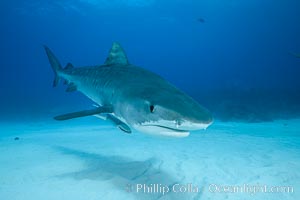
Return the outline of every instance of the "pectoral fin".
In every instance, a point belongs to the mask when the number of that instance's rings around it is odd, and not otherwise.
[[[113,110],[111,106],[104,106],[89,110],[86,110],[75,112],[65,114],[54,117],[54,119],[59,120],[68,120],[70,119],[82,117],[94,115],[104,113],[112,113]]]
[[[125,123],[120,120],[113,115],[112,114],[108,114],[107,117],[107,119],[111,120],[118,128],[126,133],[130,134],[131,132],[131,130],[129,126]]]

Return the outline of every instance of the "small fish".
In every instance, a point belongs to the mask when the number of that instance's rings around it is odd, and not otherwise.
[[[297,58],[300,58],[300,53],[289,52],[291,55]]]
[[[197,21],[201,23],[205,23],[205,19],[203,18],[198,18]]]

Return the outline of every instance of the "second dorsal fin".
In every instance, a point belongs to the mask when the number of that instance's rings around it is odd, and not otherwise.
[[[126,55],[123,49],[118,42],[114,42],[111,48],[108,56],[105,62],[105,65],[128,65],[129,63]]]

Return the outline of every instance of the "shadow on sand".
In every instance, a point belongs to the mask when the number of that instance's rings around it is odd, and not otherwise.
[[[137,192],[136,188],[137,184],[145,184],[149,186],[151,184],[161,184],[161,186],[167,186],[171,189],[174,184],[179,183],[184,180],[178,180],[172,177],[168,172],[161,170],[162,163],[164,162],[153,158],[140,161],[136,161],[125,157],[117,156],[106,156],[98,154],[89,153],[78,150],[61,147],[55,147],[57,150],[66,155],[74,156],[82,160],[85,164],[85,168],[79,171],[59,175],[59,178],[71,177],[77,180],[82,180],[86,179],[91,180],[108,181],[117,188],[123,191],[126,195],[130,194],[133,199],[143,199],[147,200],[154,199],[160,199],[165,200],[170,199],[174,200],[195,199],[199,199],[195,195],[184,193],[179,193],[169,192],[163,195],[162,192],[143,193],[143,191]]]

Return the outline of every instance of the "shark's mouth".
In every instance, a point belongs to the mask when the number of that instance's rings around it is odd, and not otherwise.
[[[182,121],[180,125],[175,122],[177,121],[173,121],[161,120],[160,121],[156,121],[146,122],[139,124],[135,124],[137,125],[133,127],[142,132],[154,135],[168,136],[171,137],[185,137],[189,135],[190,131],[192,131],[205,129],[212,123],[195,123],[187,121]]]
[[[186,137],[189,135],[189,131],[187,130],[178,129],[166,126],[154,124],[144,124],[140,126],[136,126],[135,128],[140,131],[146,133],[153,135],[165,136],[170,137]]]
[[[161,125],[149,124],[147,125],[143,125],[143,126],[158,127],[164,129],[171,130],[169,131],[182,132],[188,132],[188,130],[185,130],[173,128]]]

